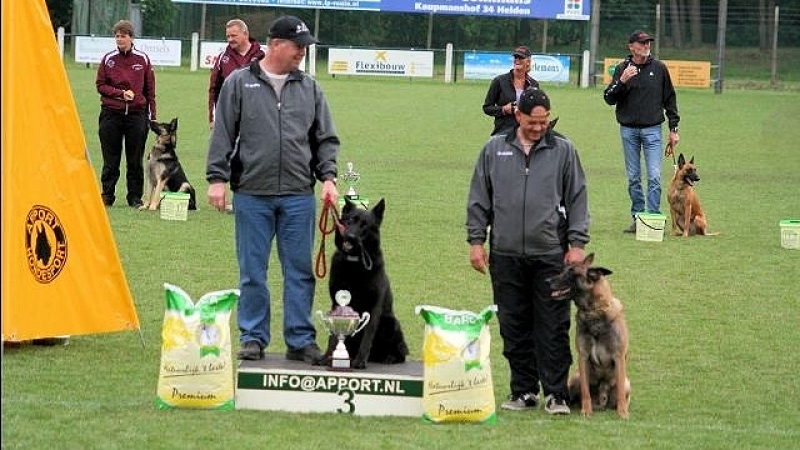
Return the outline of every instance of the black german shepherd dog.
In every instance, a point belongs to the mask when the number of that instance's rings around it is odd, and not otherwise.
[[[393,311],[393,296],[386,271],[381,246],[380,229],[386,204],[382,198],[372,209],[365,209],[346,199],[340,218],[340,226],[336,228],[335,241],[336,249],[332,257],[330,270],[329,291],[332,301],[337,291],[346,290],[352,295],[349,306],[359,313],[368,312],[371,318],[363,329],[345,340],[345,345],[351,358],[351,368],[365,369],[367,361],[385,364],[404,363],[409,352],[400,324]],[[331,335],[325,357],[319,364],[330,364],[333,351],[339,339]],[[334,300],[332,307],[337,306]]]
[[[169,191],[176,192],[184,192],[190,195],[188,210],[196,210],[196,195],[195,190],[189,181],[178,159],[176,152],[178,119],[174,118],[168,123],[150,122],[150,129],[156,136],[156,140],[148,156],[148,177],[149,185],[148,200],[141,209],[158,210],[162,196],[162,192],[165,188]]]

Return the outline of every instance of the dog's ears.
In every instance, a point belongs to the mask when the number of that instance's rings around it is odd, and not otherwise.
[[[379,226],[382,222],[383,218],[385,209],[385,203],[383,197],[371,210]]]
[[[689,164],[694,164],[694,156],[692,156],[689,162],[691,163]]]
[[[591,267],[587,272],[587,277],[593,282],[595,282],[604,276],[612,275],[610,274],[614,273],[610,270],[603,267]]]
[[[356,207],[356,205],[349,197],[345,196],[344,199],[344,204],[341,213],[344,214]]]
[[[151,130],[152,131],[158,135],[160,134],[159,125],[160,124],[156,121],[152,120],[149,121],[149,126]]]
[[[678,167],[681,168],[685,163],[685,158],[683,154],[681,153],[680,152],[678,159]]]
[[[176,117],[171,120],[169,128],[171,132],[173,132],[177,131],[178,125],[178,118]]]
[[[583,262],[583,264],[587,266],[591,266],[593,263],[595,254],[593,253],[591,253],[586,256]]]

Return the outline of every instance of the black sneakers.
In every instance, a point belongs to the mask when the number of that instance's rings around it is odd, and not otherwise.
[[[539,401],[538,394],[529,392],[524,394],[511,395],[509,400],[501,404],[501,409],[522,411],[536,409],[539,405]]]
[[[286,351],[286,360],[302,361],[313,364],[319,363],[323,358],[322,352],[316,343],[312,343],[300,349],[290,349]]]
[[[557,394],[555,395],[551,394],[546,397],[545,402],[545,406],[544,408],[546,412],[552,415],[569,415],[571,411],[564,398]]]
[[[264,352],[260,345],[258,341],[252,340],[246,342],[242,344],[240,349],[237,354],[237,358],[241,360],[261,360],[264,356]]]

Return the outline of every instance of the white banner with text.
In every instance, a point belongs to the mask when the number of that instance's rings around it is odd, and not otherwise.
[[[150,58],[152,65],[173,66],[181,66],[181,46],[182,42],[178,40],[154,39],[137,39],[133,42],[135,48],[145,52]],[[75,61],[81,63],[99,63],[103,55],[117,47],[113,37],[79,36],[75,36]]]
[[[344,49],[330,48],[328,54],[328,72],[332,75],[363,75],[386,76],[415,77],[433,77],[434,51],[412,51],[371,49]]]

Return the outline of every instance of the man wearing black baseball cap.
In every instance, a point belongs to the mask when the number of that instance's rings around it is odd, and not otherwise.
[[[642,43],[651,42],[655,40],[655,39],[643,30],[637,30],[630,35],[629,39],[629,43],[633,43],[635,42]]]
[[[636,30],[629,37],[628,47],[630,52],[627,58],[616,66],[612,80],[604,91],[604,99],[607,104],[616,106],[616,119],[619,123],[625,166],[628,182],[628,192],[631,202],[630,213],[633,219],[631,224],[622,231],[635,234],[637,213],[660,213],[661,185],[660,179],[661,171],[662,123],[668,119],[670,145],[666,150],[670,156],[673,147],[679,143],[678,126],[680,119],[677,106],[676,94],[666,64],[651,56],[651,44],[654,38],[643,30]],[[643,189],[641,160],[643,153],[645,163],[647,184],[646,195]]]
[[[235,239],[241,293],[238,303],[237,323],[240,333],[239,359],[261,360],[271,340],[271,315],[268,273],[272,241],[276,241],[283,280],[283,335],[286,347],[286,359],[318,364],[325,361],[316,341],[316,333],[311,314],[315,289],[312,261],[316,210],[315,183],[321,182],[320,198],[323,202],[338,203],[338,193],[335,183],[340,143],[326,98],[317,82],[299,69],[308,46],[317,42],[303,22],[295,16],[282,16],[270,25],[268,49],[263,59],[252,62],[246,69],[235,70],[224,82],[217,101],[215,120],[207,157],[208,202],[216,209],[225,212],[227,182],[233,192]]]
[[[283,39],[290,40],[301,46],[306,47],[317,43],[318,41],[312,36],[310,31],[304,22],[295,16],[287,15],[279,18],[272,22],[269,31],[269,39]]]
[[[569,340],[570,306],[568,302],[552,301],[547,278],[562,271],[566,264],[583,262],[585,245],[589,243],[589,216],[586,178],[576,148],[570,140],[550,129],[551,98],[540,88],[529,88],[521,93],[515,115],[519,125],[507,133],[492,136],[484,146],[476,162],[468,194],[466,229],[470,252],[470,263],[474,270],[490,274],[494,302],[498,307],[498,319],[503,345],[503,355],[510,365],[510,399],[499,406],[504,410],[523,411],[536,410],[540,404],[540,394],[544,395],[544,409],[548,414],[562,415],[570,413],[567,380],[572,359]]]

